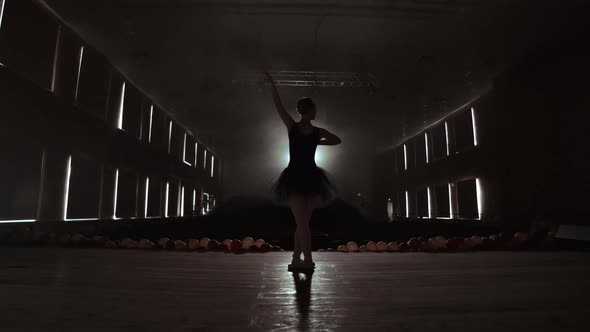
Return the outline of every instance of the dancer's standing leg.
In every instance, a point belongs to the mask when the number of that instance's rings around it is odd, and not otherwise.
[[[299,258],[301,251],[303,254],[304,260],[308,265],[313,263],[311,252],[311,243],[310,222],[314,206],[314,199],[312,196],[293,194],[290,199],[291,208],[294,215],[297,226],[295,236],[295,248],[293,260],[295,261]]]

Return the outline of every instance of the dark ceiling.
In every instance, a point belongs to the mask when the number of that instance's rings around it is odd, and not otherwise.
[[[260,69],[371,72],[380,84],[374,95],[364,88],[308,88],[280,87],[285,102],[295,118],[294,105],[299,96],[308,95],[316,99],[318,106],[318,126],[325,127],[341,136],[344,144],[333,157],[334,163],[324,165],[342,179],[349,191],[367,191],[367,177],[350,177],[351,172],[368,174],[370,156],[380,149],[398,142],[403,135],[437,118],[485,90],[497,73],[546,40],[566,22],[574,2],[519,0],[406,0],[396,1],[328,0],[272,1],[133,0],[93,1],[69,0],[44,0],[87,41],[106,55],[119,69],[195,134],[213,146],[233,168],[225,169],[232,184],[227,189],[236,193],[259,191],[279,169],[276,164],[269,165],[268,160],[277,157],[268,149],[285,148],[286,132],[274,110],[268,90],[234,85],[232,81],[243,71]],[[244,180],[254,171],[266,176],[265,180]]]

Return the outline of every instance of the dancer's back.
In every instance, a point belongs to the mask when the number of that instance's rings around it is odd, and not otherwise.
[[[312,127],[312,133],[304,135],[300,130],[299,124],[298,122],[294,122],[289,133],[289,149],[290,159],[288,167],[298,169],[308,169],[317,167],[315,160],[315,154],[319,137],[319,128],[315,127]]]

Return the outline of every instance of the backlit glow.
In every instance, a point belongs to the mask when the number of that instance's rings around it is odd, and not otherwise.
[[[449,144],[450,146],[449,138],[449,134],[448,123],[449,122],[445,121],[445,129],[446,147],[446,153],[448,157],[450,155],[450,151]]]
[[[149,177],[146,177],[145,188],[145,190],[144,215],[147,216],[148,207],[148,203],[149,195],[148,196],[149,190]]]
[[[483,193],[481,185],[481,182],[479,178],[476,178],[476,187],[477,203],[478,215],[478,219],[481,219],[483,215]]]
[[[148,137],[148,143],[152,142],[151,141],[152,133],[152,129],[153,111],[153,105],[151,105],[150,108],[149,122]]]
[[[211,159],[211,177],[213,177],[214,173],[214,157],[212,154]]]
[[[117,129],[122,129],[123,121],[124,104],[125,94],[125,88],[126,84],[124,81],[122,84],[120,100],[118,112],[117,121]]]
[[[172,152],[171,151],[171,144],[172,132],[172,128],[173,124],[172,121],[169,121],[168,139],[168,153]]]
[[[429,163],[429,150],[428,135],[429,134],[425,133],[425,150],[426,163]]]
[[[115,219],[116,219],[117,200],[118,188],[118,180],[119,172],[117,168],[115,171],[114,191],[113,213],[112,218]]]
[[[409,207],[409,195],[408,191],[405,191],[405,198],[406,214],[406,218],[409,218],[410,214]]]
[[[408,169],[407,154],[407,149],[406,144],[403,145],[404,159],[404,169],[406,170]]]
[[[427,187],[427,198],[428,214],[428,218],[432,218],[433,213],[432,208],[432,202],[431,191],[430,187]]]
[[[165,193],[164,213],[164,217],[168,217],[168,209],[169,191],[169,182],[166,182]]]
[[[475,111],[473,107],[471,107],[471,112],[472,122],[474,141],[474,146],[476,146],[478,145],[477,134],[477,128],[476,124]]]
[[[206,169],[207,152],[207,150],[204,150],[203,164],[203,168]]]
[[[83,58],[84,46],[82,46],[80,47],[78,63],[77,77],[75,91],[75,99],[73,100],[77,100],[78,93],[79,87],[80,78],[82,61]]]
[[[183,217],[184,217],[184,208],[185,188],[183,185],[181,188],[181,194],[180,211],[180,216]]]
[[[68,158],[66,169],[65,188],[64,195],[64,199],[63,220],[66,220],[67,216],[68,203],[69,199],[69,192],[71,173],[71,167],[72,157],[71,154]]]

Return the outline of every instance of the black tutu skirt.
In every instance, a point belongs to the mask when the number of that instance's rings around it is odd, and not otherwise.
[[[290,167],[285,168],[278,176],[273,179],[271,188],[272,192],[273,201],[278,204],[282,205],[286,205],[290,193],[296,193],[314,196],[317,198],[316,207],[324,207],[330,204],[337,196],[338,191],[330,174],[322,168],[316,166],[315,168],[301,169]]]

